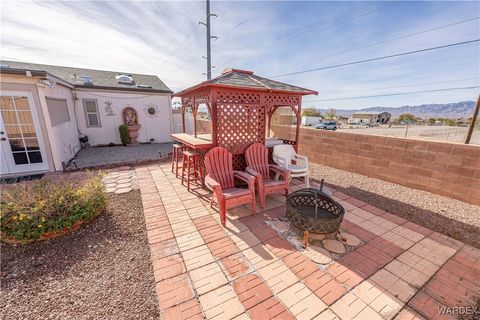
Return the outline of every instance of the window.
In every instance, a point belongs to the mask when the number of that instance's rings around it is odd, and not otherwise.
[[[83,99],[84,108],[85,112],[86,118],[87,127],[101,127],[100,119],[97,104],[97,100],[95,99]]]
[[[70,117],[67,102],[65,99],[47,98],[49,97],[46,98],[47,106],[52,126],[56,126],[63,123],[68,122],[70,122]]]

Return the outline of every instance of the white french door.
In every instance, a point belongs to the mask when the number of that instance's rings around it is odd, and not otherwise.
[[[0,172],[2,175],[23,173],[38,171],[44,171],[48,169],[48,165],[45,153],[45,149],[33,100],[31,93],[27,92],[7,91],[2,91],[0,98],[0,137],[1,159]]]

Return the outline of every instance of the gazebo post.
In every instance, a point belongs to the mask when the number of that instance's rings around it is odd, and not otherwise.
[[[267,122],[267,130],[266,134],[268,138],[270,136],[271,122],[271,118],[273,114],[271,111],[271,107],[268,108],[267,117],[268,117]]]
[[[192,108],[193,122],[193,135],[196,139],[197,135],[197,107],[195,106],[193,110]]]
[[[299,142],[300,131],[301,119],[301,104],[302,98],[300,95],[296,114],[297,118],[296,128],[295,147],[295,151],[298,152]]]
[[[197,135],[197,126],[196,121],[197,111],[198,107],[195,101],[195,99],[192,106],[193,125],[194,136],[196,139]]]
[[[182,121],[182,131],[184,134],[186,130],[185,125],[185,109],[186,111],[185,101],[183,97],[182,96],[181,102],[182,100],[181,105]]]
[[[211,130],[211,139],[214,146],[217,146],[217,100],[216,93],[214,89],[213,88],[210,92],[209,96],[210,110]]]

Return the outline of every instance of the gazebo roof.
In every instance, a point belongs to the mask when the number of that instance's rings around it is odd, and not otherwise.
[[[305,95],[313,94],[317,95],[318,92],[304,88],[276,81],[256,75],[251,71],[229,68],[231,69],[225,69],[220,76],[203,82],[199,84],[176,93],[175,96],[180,96],[191,91],[204,87],[210,86],[229,87],[233,88],[266,91],[280,92]]]

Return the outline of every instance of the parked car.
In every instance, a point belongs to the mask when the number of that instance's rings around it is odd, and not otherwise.
[[[316,129],[330,130],[334,130],[334,132],[337,128],[337,123],[335,122],[324,122],[316,125],[315,126]]]

